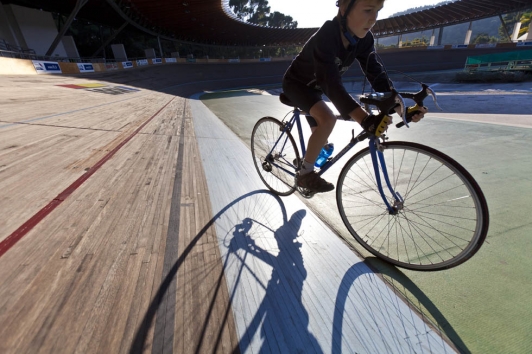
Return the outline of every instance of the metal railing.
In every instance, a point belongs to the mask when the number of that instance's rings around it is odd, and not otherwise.
[[[56,56],[37,55],[33,50],[33,52],[23,51],[16,51],[6,50],[0,49],[0,57],[12,58],[17,59],[23,59],[45,61],[59,62],[80,63],[99,63],[114,62],[114,60],[107,60],[104,58],[76,58]]]

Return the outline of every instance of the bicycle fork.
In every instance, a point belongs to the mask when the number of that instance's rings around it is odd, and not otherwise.
[[[374,137],[371,137],[369,143],[369,147],[374,169],[377,184],[379,192],[390,214],[394,215],[398,214],[399,210],[403,210],[404,201],[402,197],[398,192],[394,191],[392,187],[390,182],[384,157],[383,153],[382,153],[378,138]],[[391,206],[384,193],[381,180],[379,168],[379,161],[383,174],[384,178],[388,188],[394,199],[394,204],[395,205]]]

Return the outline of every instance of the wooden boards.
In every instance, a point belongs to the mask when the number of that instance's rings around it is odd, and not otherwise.
[[[2,211],[0,243],[8,237],[15,229],[92,168],[101,165],[96,171],[0,258],[0,352],[10,353],[27,352],[61,353],[86,352],[181,352],[195,349],[230,351],[238,347],[220,256],[213,228],[209,223],[211,218],[209,195],[186,99],[154,91],[139,90],[119,96],[85,90],[75,90],[54,84],[79,83],[86,80],[51,77],[39,78],[17,77],[1,83],[2,96],[0,131],[0,207]],[[101,164],[108,154],[114,151],[113,155]]]

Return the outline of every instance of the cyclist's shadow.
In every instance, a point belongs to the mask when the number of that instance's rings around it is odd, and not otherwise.
[[[238,279],[245,269],[249,270],[257,283],[266,291],[239,344],[239,350],[244,353],[253,343],[253,339],[260,327],[260,336],[262,340],[261,352],[315,352],[323,352],[315,337],[308,329],[309,321],[309,315],[302,302],[302,295],[303,285],[307,275],[303,262],[303,256],[301,252],[302,244],[297,241],[297,237],[302,221],[306,214],[306,210],[299,210],[277,230],[271,230],[265,225],[255,220],[248,218],[244,219],[242,224],[236,225],[228,249],[228,255],[235,255],[241,263]],[[264,227],[272,231],[278,248],[278,252],[270,252],[257,244],[249,232],[254,227]],[[255,273],[246,265],[246,259],[249,255],[261,261],[272,267],[271,275],[267,284],[262,283]]]

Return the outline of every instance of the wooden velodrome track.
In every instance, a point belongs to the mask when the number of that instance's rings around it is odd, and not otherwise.
[[[264,75],[256,65],[240,65],[228,81],[226,70],[236,70],[226,65],[188,67],[179,65],[81,77],[55,76],[0,76],[0,320],[0,353],[128,353],[333,352],[381,353],[390,352],[422,352],[449,353],[455,350],[375,275],[295,196],[281,199],[266,192],[255,172],[248,148],[199,101],[190,96],[203,90],[279,82],[282,70]]]

